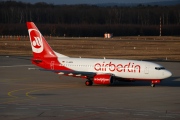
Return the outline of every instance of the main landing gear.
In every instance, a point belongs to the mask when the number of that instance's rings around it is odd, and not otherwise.
[[[154,86],[162,81],[159,80],[154,80],[152,81],[151,82],[151,87],[156,87]]]
[[[151,83],[151,87],[155,87],[155,84]]]
[[[85,83],[86,86],[92,86],[93,85],[93,81],[91,80],[87,80]]]

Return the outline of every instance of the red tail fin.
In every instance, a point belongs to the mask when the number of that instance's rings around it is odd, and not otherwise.
[[[31,45],[33,53],[34,60],[35,59],[40,59],[52,57],[57,57],[52,49],[46,41],[45,39],[40,32],[36,26],[33,22],[27,22],[27,26],[29,34]]]
[[[52,70],[70,70],[70,69],[60,65],[61,64],[58,60],[58,57],[61,58],[67,57],[66,58],[68,57],[61,54],[54,52],[47,42],[38,29],[33,22],[27,22],[27,26],[29,34],[31,45],[33,53],[33,56],[32,63],[38,66],[49,70],[49,69]]]

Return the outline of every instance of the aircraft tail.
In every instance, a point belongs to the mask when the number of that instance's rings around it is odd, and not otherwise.
[[[27,22],[27,26],[29,34],[31,45],[33,53],[33,57],[36,58],[40,58],[53,57],[57,57],[56,54],[49,45],[45,39],[36,26],[33,22]],[[58,55],[61,57],[68,57],[61,54]]]
[[[58,62],[57,58],[60,57],[67,57],[67,56],[57,53],[54,51],[53,50],[49,45],[45,39],[36,26],[33,22],[26,22],[29,34],[30,41],[32,49],[33,54],[32,63],[38,66],[49,69],[50,68],[46,66],[48,65],[49,66],[48,64],[50,63],[55,64],[53,63],[58,63]]]

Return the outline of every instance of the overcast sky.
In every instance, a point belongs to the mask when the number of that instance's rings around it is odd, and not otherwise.
[[[33,3],[39,2],[43,2],[57,4],[91,4],[106,3],[144,3],[151,2],[166,1],[173,1],[171,0],[99,0],[101,1],[95,0],[16,0],[19,1]]]

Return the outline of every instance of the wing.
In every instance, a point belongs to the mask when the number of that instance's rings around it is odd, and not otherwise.
[[[96,73],[94,72],[90,72],[78,71],[64,70],[52,70],[42,69],[38,69],[41,71],[49,71],[54,72],[60,75],[63,75],[76,77],[89,78],[90,78],[96,75]]]

